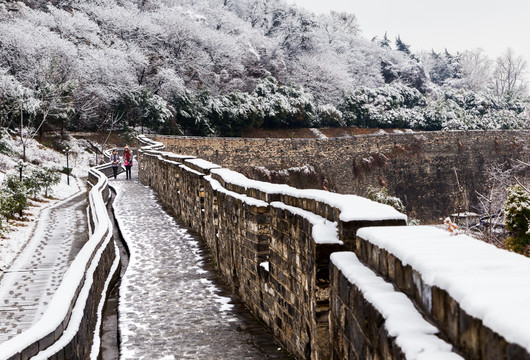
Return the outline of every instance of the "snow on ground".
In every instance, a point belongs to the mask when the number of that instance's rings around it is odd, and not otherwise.
[[[159,358],[171,358],[175,354],[184,359],[212,359],[221,357],[229,359],[262,359],[266,357],[258,347],[258,337],[241,330],[241,324],[230,297],[224,296],[220,288],[214,283],[215,273],[204,268],[206,259],[197,239],[171,216],[164,211],[152,189],[137,182],[135,169],[133,167],[133,181],[120,179],[110,181],[110,185],[117,191],[114,207],[117,221],[130,251],[130,262],[121,284],[119,308],[121,345],[120,354],[122,359],[152,358],[154,353]]]
[[[84,180],[79,178],[86,177],[89,169],[95,159],[93,154],[88,153],[85,149],[89,146],[86,140],[77,140],[69,137],[68,144],[70,146],[69,167],[73,169],[70,178],[70,185],[67,184],[67,175],[62,174],[60,183],[52,187],[48,194],[53,198],[47,199],[40,197],[41,201],[30,201],[30,207],[25,210],[27,222],[10,222],[3,238],[0,238],[0,269],[6,269],[25,245],[31,236],[43,209],[51,206],[59,201],[67,198],[80,191],[85,191]],[[31,169],[49,167],[61,170],[66,166],[66,155],[43,146],[34,139],[27,142],[26,153],[27,162],[22,174],[27,174]],[[11,136],[2,137],[12,151],[11,155],[0,154],[0,183],[7,174],[18,174],[17,163],[21,157],[22,147],[19,139]]]
[[[357,235],[394,255],[402,261],[404,265],[410,265],[419,272],[424,282],[430,286],[436,286],[447,291],[469,315],[482,320],[485,325],[506,338],[507,341],[516,343],[530,350],[530,333],[528,329],[530,322],[530,286],[530,260],[522,255],[499,249],[494,246],[464,235],[455,236],[444,230],[429,226],[417,226],[415,227],[381,227],[363,228],[358,231]]]
[[[82,190],[85,190],[81,180],[72,178],[70,180],[70,185],[67,185],[66,175],[62,174],[61,182],[52,188],[52,192],[55,198],[49,199],[45,199],[41,202],[37,201],[30,201],[30,207],[25,210],[25,217],[29,220],[25,222],[11,221],[3,238],[0,238],[0,270],[7,269],[29,240],[33,233],[43,210],[55,204],[61,200],[65,199]]]
[[[86,197],[84,193],[79,193],[43,210],[35,230],[30,240],[7,271],[2,273],[0,281],[0,302],[2,306],[0,317],[4,320],[0,322],[0,343],[10,339],[34,325],[44,313],[70,264],[87,239],[86,228]]]
[[[27,141],[26,152],[26,162],[24,172],[37,167],[51,167],[60,170],[66,167],[66,155],[42,145],[34,139]],[[65,142],[70,147],[69,160],[69,167],[72,168],[72,175],[79,176],[86,176],[90,167],[94,165],[95,158],[94,154],[88,153],[85,149],[89,147],[87,140],[78,140],[69,136]],[[2,139],[9,147],[12,151],[11,155],[0,154],[0,171],[4,173],[17,172],[17,164],[22,156],[22,146],[18,137],[8,136],[3,136]]]

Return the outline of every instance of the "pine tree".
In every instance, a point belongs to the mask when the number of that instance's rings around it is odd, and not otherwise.
[[[391,44],[389,39],[387,35],[387,32],[385,32],[383,39],[379,42],[379,46],[383,48],[387,48],[389,49],[391,48]]]
[[[412,55],[410,49],[410,45],[405,44],[401,39],[399,35],[398,35],[395,42],[396,46],[396,50],[403,52],[408,55]],[[385,35],[386,37],[386,34]]]

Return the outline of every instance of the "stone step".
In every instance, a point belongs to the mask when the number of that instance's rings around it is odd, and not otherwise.
[[[439,330],[425,319],[406,295],[396,290],[393,286],[360,262],[354,252],[336,252],[331,255],[331,276],[332,282],[330,298],[331,302],[330,333],[338,339],[332,339],[332,348],[333,359],[370,359],[374,358],[395,359],[439,359],[453,360],[464,359],[453,351],[453,346],[437,336]]]

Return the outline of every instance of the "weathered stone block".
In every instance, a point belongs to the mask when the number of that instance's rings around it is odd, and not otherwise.
[[[495,333],[488,328],[483,325],[480,329],[480,354],[473,354],[470,358],[491,360],[498,359],[502,359],[506,358],[507,348],[507,344],[504,338]]]
[[[28,359],[34,356],[38,353],[38,342],[36,342],[30,345],[21,352],[21,358],[24,359]]]
[[[477,356],[480,352],[480,337],[481,327],[483,326],[481,321],[470,316],[460,309],[459,320],[459,346],[465,350],[467,357],[472,358]]]

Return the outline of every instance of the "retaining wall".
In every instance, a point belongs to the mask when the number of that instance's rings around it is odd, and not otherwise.
[[[485,193],[485,176],[488,166],[492,164],[508,166],[517,160],[530,161],[530,130],[513,131],[464,131],[428,132],[362,135],[345,138],[313,139],[263,139],[175,137],[157,136],[157,140],[165,144],[167,150],[186,155],[197,156],[261,180],[271,180],[268,171],[255,171],[256,166],[276,171],[293,167],[311,166],[317,171],[305,181],[300,180],[303,175],[298,173],[290,185],[299,186],[303,183],[311,187],[320,187],[323,183],[321,178],[325,178],[326,187],[341,193],[367,195],[367,188],[386,186],[391,194],[402,199],[411,217],[430,222],[443,218],[459,210],[473,210],[477,203],[476,192]]]
[[[90,169],[88,183],[93,187],[88,194],[89,200],[89,218],[91,231],[89,240],[83,247],[72,263],[50,303],[40,320],[30,328],[5,343],[0,344],[0,358],[12,360],[39,359],[85,359],[90,358],[96,325],[98,321],[98,306],[105,298],[102,294],[106,284],[118,268],[119,255],[112,239],[112,224],[108,217],[105,202],[108,197],[108,184],[106,176],[97,169]]]
[[[151,186],[168,209],[205,240],[225,280],[258,318],[262,319],[273,333],[297,359],[329,359],[329,256],[333,251],[350,249],[354,244],[356,230],[362,226],[406,224],[406,216],[387,206],[354,196],[334,194],[323,191],[300,190],[284,185],[278,185],[250,180],[240,174],[203,160],[150,149],[139,150],[138,161],[140,182]]]

